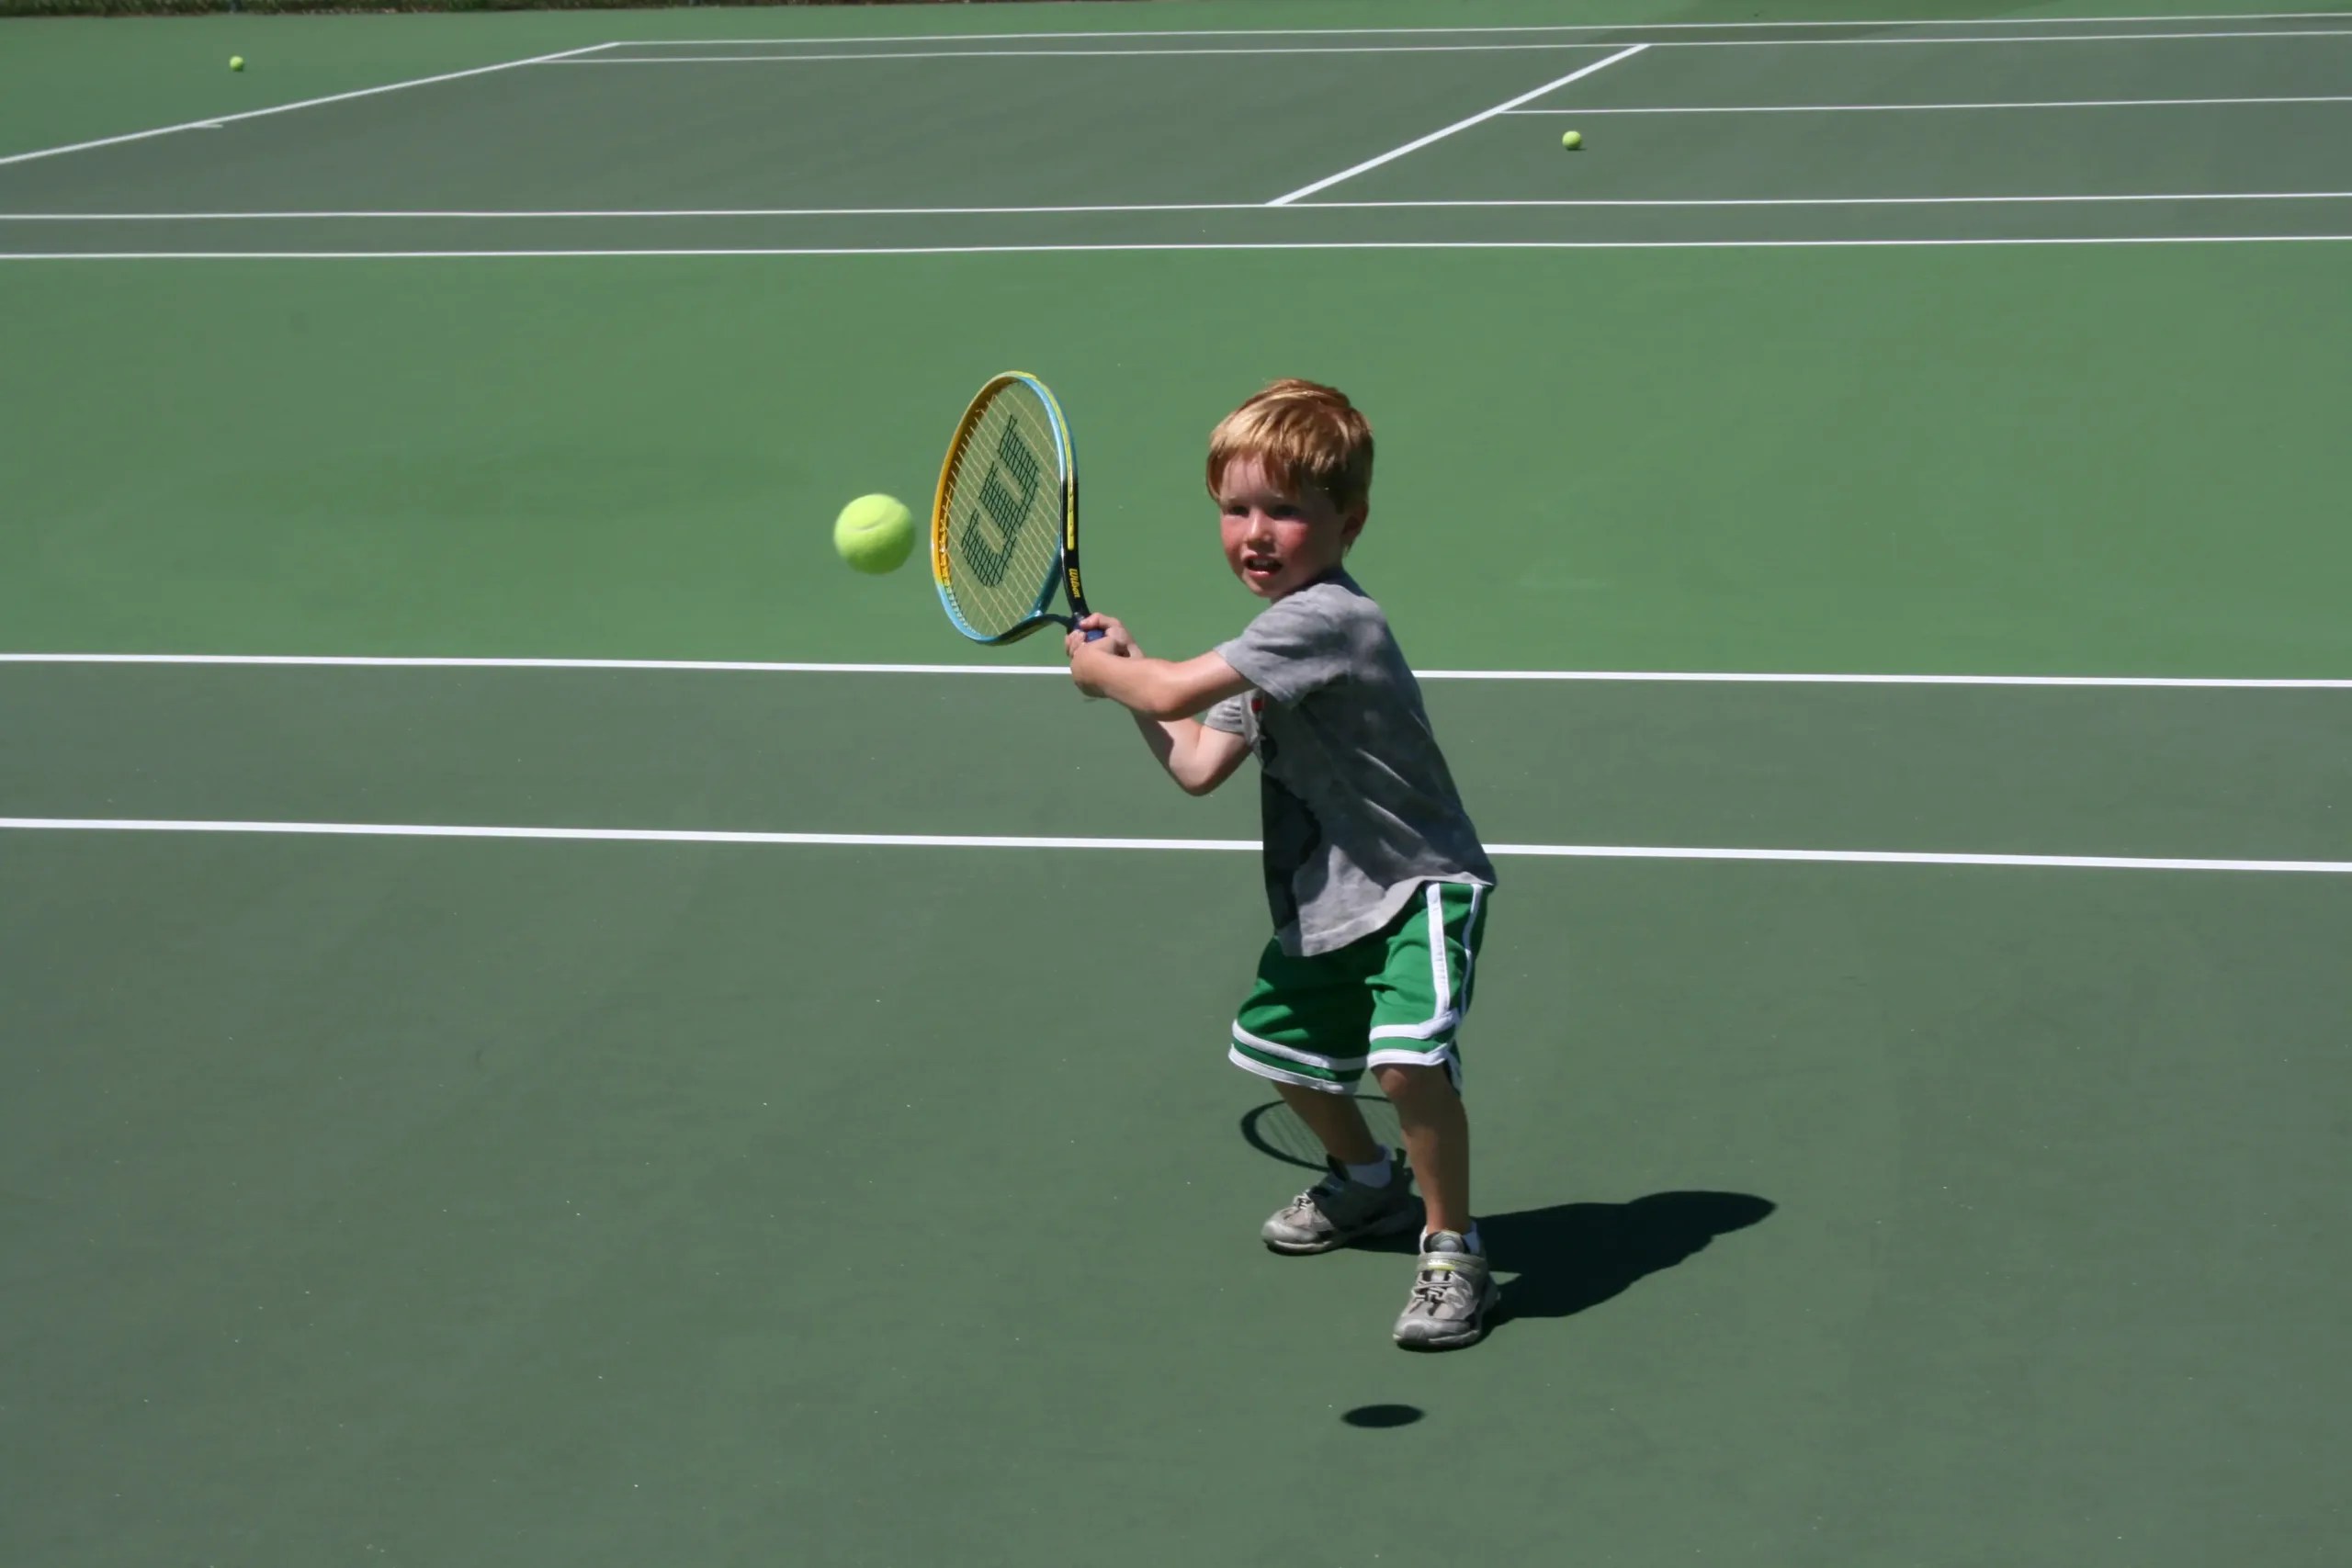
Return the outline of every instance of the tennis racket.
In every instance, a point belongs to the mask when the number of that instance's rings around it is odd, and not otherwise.
[[[942,468],[932,520],[932,558],[938,593],[949,621],[961,635],[985,645],[1004,645],[1020,639],[1050,623],[1071,627],[1089,614],[1080,576],[1078,486],[1074,450],[1066,421],[1053,394],[1035,376],[1010,371],[991,378],[972,400],[956,429]],[[1049,608],[1057,592],[1066,593],[1070,615],[1057,615]],[[1104,635],[1096,629],[1086,634],[1091,642]]]

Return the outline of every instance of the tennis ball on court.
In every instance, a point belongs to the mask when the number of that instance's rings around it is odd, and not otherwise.
[[[229,62],[229,68],[233,72],[242,72],[246,65],[243,56],[232,56]]]
[[[1561,144],[1564,149],[1573,151],[1581,149],[1583,141],[1579,131],[1568,130],[1563,134]]]
[[[841,513],[834,526],[834,545],[842,558],[856,571],[881,575],[895,570],[906,561],[915,543],[915,523],[908,508],[894,497],[872,493],[854,500]]]

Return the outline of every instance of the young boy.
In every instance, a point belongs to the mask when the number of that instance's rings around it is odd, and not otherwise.
[[[1066,640],[1073,679],[1082,691],[1126,705],[1155,758],[1190,795],[1216,789],[1253,750],[1261,766],[1265,877],[1276,931],[1232,1030],[1231,1061],[1268,1079],[1324,1145],[1329,1173],[1264,1223],[1261,1237],[1279,1253],[1313,1254],[1422,1224],[1416,1281],[1394,1333],[1400,1346],[1441,1349],[1476,1343],[1498,1296],[1469,1209],[1469,1148],[1456,1042],[1494,874],[1435,741],[1414,678],[1378,606],[1341,568],[1367,517],[1374,450],[1369,423],[1340,391],[1304,380],[1279,380],[1242,404],[1213,431],[1206,469],[1228,568],[1266,605],[1239,636],[1188,661],[1148,659],[1122,623],[1101,614]],[[1367,1066],[1396,1111],[1422,1205],[1414,1204],[1407,1170],[1374,1140],[1352,1095]]]

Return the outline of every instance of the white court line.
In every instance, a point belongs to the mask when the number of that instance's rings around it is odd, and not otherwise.
[[[2352,233],[2278,234],[1810,239],[1074,243],[1020,244],[836,247],[714,247],[266,251],[0,252],[0,262],[286,261],[781,258],[1077,254],[1289,252],[1559,251],[1799,249],[2327,243],[2352,241]]]
[[[321,220],[562,220],[1031,216],[1263,211],[1264,202],[1216,202],[1004,206],[749,209],[350,209],[167,212],[0,212],[0,222]],[[1313,207],[1383,207],[1398,203],[1311,203]]]
[[[818,63],[841,61],[914,61],[953,59],[995,59],[1009,60],[1055,58],[1140,59],[1242,56],[1398,54],[1446,52],[1522,53],[1535,51],[1590,51],[1609,47],[1605,42],[1579,41],[1478,44],[1315,45],[1184,49],[1097,49],[899,51],[858,52],[625,57],[551,61],[544,63],[567,65],[658,66],[766,62]]]
[[[348,667],[910,675],[1068,676],[1067,665],[1043,665],[650,660],[444,656],[357,656],[37,652],[0,652],[0,664]],[[1455,670],[1416,670],[1419,679],[1438,681],[1997,686],[2195,689],[2352,690],[2352,678],[2266,678],[1867,672]]]
[[[191,130],[217,130],[228,124],[322,106],[533,65],[553,63],[612,46],[605,43],[424,77],[401,81],[291,103],[0,157],[0,166],[172,134]]]
[[[1321,45],[1191,49],[1098,49],[899,51],[816,53],[571,58],[550,57],[537,63],[562,66],[638,66],[973,59],[1240,57],[1456,52],[1523,52],[1603,48],[1605,43],[1578,41],[1499,44]],[[2352,37],[2352,28],[2312,29],[2262,29],[2002,36],[1724,39],[1678,39],[1645,40],[1640,47],[1664,49],[1757,48],[2159,41],[2259,38],[2271,39]]]
[[[1272,204],[1248,202],[1006,207],[647,209],[532,209],[488,210],[380,209],[155,213],[95,212],[0,212],[0,223],[280,221],[288,220],[713,220],[725,219],[1103,215],[1268,211]],[[1983,195],[1979,196],[1675,198],[1525,198],[1346,200],[1299,202],[1277,209],[1283,211],[1623,208],[1711,208],[2327,200],[2352,199],[2352,191],[2290,191]]]
[[[2352,102],[2352,95],[2232,97],[2206,97],[1956,103],[1917,103],[1775,106],[1670,106],[1588,108],[1583,109],[1531,107],[1510,111],[1515,115],[1649,115],[1886,112],[2018,109],[2061,109],[2143,107],[2236,106],[2287,104],[2325,104]]]
[[[2086,16],[2039,18],[2009,17],[1947,19],[1804,20],[1361,28],[1069,31],[1012,33],[954,33],[829,37],[617,40],[611,48],[686,48],[728,46],[804,45],[814,48],[841,44],[1048,40],[1143,38],[1313,37],[1661,31],[1747,30],[1775,28],[1996,27],[2252,21],[2352,18],[2352,11],[2300,11],[2277,13],[2177,14],[2106,17]]]
[[[1267,202],[1268,207],[1285,206],[1438,141],[1642,52],[1648,45],[1635,44],[1490,107]]]
[[[2199,193],[2112,193],[1907,197],[1829,197],[1683,198],[1502,198],[1474,200],[1434,199],[1374,202],[1313,202],[1301,204],[1292,210],[1368,209],[1476,209],[1618,208],[1648,209],[1725,209],[1806,207],[2142,203],[2351,199],[2352,192],[2203,192]]]
[[[2052,35],[2019,35],[1941,38],[1892,37],[1844,39],[1699,39],[1659,40],[1656,48],[1795,47],[2068,42],[2162,41],[2252,38],[2300,38],[2352,36],[2352,28],[2260,29]],[[2341,17],[2352,22],[2352,13]]]
[[[1256,840],[1228,840],[964,835],[817,833],[417,824],[102,818],[0,818],[0,830],[514,840],[797,846],[1247,852],[1261,849]],[[1496,857],[1750,862],[2341,874],[2352,874],[2352,861],[2265,860],[1616,845],[1490,844],[1487,852]]]

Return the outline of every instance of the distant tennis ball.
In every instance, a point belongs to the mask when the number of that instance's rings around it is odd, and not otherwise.
[[[834,545],[842,558],[854,570],[870,574],[888,573],[905,563],[914,546],[916,534],[913,517],[905,504],[887,494],[869,494],[852,502],[840,514],[834,526]]]
[[[1572,151],[1581,149],[1582,140],[1580,133],[1575,130],[1567,130],[1562,137],[1561,144],[1564,149]]]
[[[245,66],[245,62],[243,56],[232,56],[229,62],[229,68],[233,72],[242,72]]]

